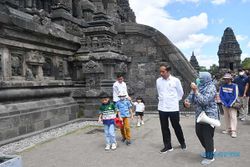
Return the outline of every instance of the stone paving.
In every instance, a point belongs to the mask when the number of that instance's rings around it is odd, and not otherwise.
[[[35,146],[21,153],[24,167],[154,167],[165,167],[169,166],[180,167],[192,167],[201,166],[200,162],[202,159],[199,154],[204,151],[201,146],[195,134],[194,127],[194,116],[181,116],[181,123],[185,137],[188,149],[185,151],[181,150],[175,135],[172,135],[172,144],[174,148],[173,152],[162,154],[158,151],[162,148],[162,140],[160,128],[159,119],[157,115],[148,115],[144,125],[140,127],[136,127],[136,122],[134,119],[131,123],[132,129],[132,144],[128,146],[121,142],[120,134],[118,130],[116,131],[117,135],[118,147],[115,151],[104,151],[104,136],[102,130],[102,128],[94,126],[76,131],[64,136]],[[237,166],[238,167],[246,167],[250,165],[250,135],[249,131],[250,127],[250,121],[238,122],[239,127],[238,138],[231,138],[229,135],[221,134],[223,126],[216,129],[215,136],[215,146],[217,150],[216,159],[210,166],[219,167]],[[171,134],[174,134],[172,127],[171,129]]]

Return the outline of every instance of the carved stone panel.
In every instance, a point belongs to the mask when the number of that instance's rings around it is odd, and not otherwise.
[[[58,70],[58,74],[60,79],[63,79],[64,77],[64,68],[63,61],[60,61],[59,63]]]
[[[30,69],[33,76],[36,77],[38,74],[37,66],[34,66],[34,65],[29,65],[28,69]],[[29,70],[28,71],[29,71]]]
[[[115,69],[115,73],[127,73],[128,69],[127,65],[123,62],[119,64],[116,64]]]
[[[69,32],[67,33],[77,36],[81,36],[79,37],[83,36],[83,32],[81,28],[77,25],[72,23],[73,22],[66,22],[65,24],[65,28],[66,32]]]
[[[92,60],[88,61],[90,62],[84,63],[83,62],[82,66],[83,73],[101,73],[105,72],[103,70],[103,66],[97,62],[96,62]]]
[[[95,88],[96,86],[96,82],[95,78],[91,77],[92,78],[87,78],[86,81],[86,86],[91,89]]]
[[[44,76],[49,77],[53,75],[52,73],[53,71],[53,64],[51,59],[47,57],[45,57],[45,64],[44,62],[42,69],[43,67],[43,72]]]
[[[27,53],[26,62],[29,64],[38,64],[36,65],[40,64],[44,64],[45,62],[44,56],[42,55],[43,54],[37,51],[31,51]]]
[[[11,66],[12,76],[20,76],[22,75],[23,65],[22,67],[23,60],[22,55],[18,54],[11,54]]]
[[[2,73],[3,75],[2,68],[2,55],[0,53],[0,81],[2,78]]]
[[[27,67],[25,75],[26,80],[31,81],[33,81],[35,78],[32,71],[29,67]]]

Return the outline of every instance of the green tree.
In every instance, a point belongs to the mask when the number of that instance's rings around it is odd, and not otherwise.
[[[200,70],[198,71],[203,72],[208,71],[205,66],[200,66]]]
[[[246,58],[242,61],[242,65],[243,69],[250,69],[250,58]]]
[[[215,75],[219,72],[219,68],[216,64],[212,64],[214,65],[210,66],[209,72],[214,76]]]

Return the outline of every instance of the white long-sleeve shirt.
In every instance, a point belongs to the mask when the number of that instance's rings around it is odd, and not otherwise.
[[[171,75],[166,79],[165,79],[161,77],[157,79],[156,84],[158,95],[158,99],[159,101],[158,106],[158,110],[165,112],[170,112],[179,111],[179,102],[182,98],[184,93],[183,90],[181,83],[179,79]]]
[[[126,94],[126,97],[128,97],[127,87],[125,82],[119,83],[117,80],[113,85],[113,101],[116,102],[120,100],[119,96],[118,98],[119,93],[123,92],[124,93]]]

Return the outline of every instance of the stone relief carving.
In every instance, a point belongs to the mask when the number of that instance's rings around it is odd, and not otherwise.
[[[60,78],[62,79],[64,76],[64,70],[63,61],[60,61],[59,63],[58,70],[59,75],[58,73],[59,77]]]
[[[50,15],[43,9],[40,9],[39,11],[34,14],[33,19],[34,22],[42,25],[49,26],[51,23]]]
[[[11,57],[11,62],[12,76],[21,76],[22,74],[22,56],[17,54],[12,54]]]
[[[44,76],[50,77],[51,75],[52,77],[52,70],[53,66],[52,61],[50,58],[46,57],[45,58],[45,64],[44,62],[42,69],[43,67],[43,72]]]
[[[71,23],[73,22],[68,22],[65,24],[65,28],[66,32],[68,32],[70,34],[81,37],[83,36],[83,31],[78,25]]]
[[[34,79],[34,76],[32,71],[28,66],[26,70],[26,75],[25,76],[26,80],[31,81],[35,80]]]
[[[92,60],[90,60],[90,61],[84,64],[84,62],[82,66],[83,73],[103,73],[103,69],[102,65]]]
[[[123,62],[119,64],[116,64],[115,68],[115,72],[118,73],[127,73],[127,68],[128,68],[126,64]]]
[[[94,78],[89,78],[87,79],[86,80],[86,86],[91,89],[91,88],[95,88],[96,86],[96,82]]]
[[[108,47],[112,45],[112,39],[107,37],[108,36],[104,36],[104,38],[102,38],[102,45],[101,46],[105,48],[106,47]]]
[[[92,38],[88,36],[84,37],[81,41],[81,45],[82,49],[87,50],[94,52],[99,51],[101,49],[107,50],[120,51],[121,53],[121,48],[122,44],[121,39],[113,39],[110,37],[106,35],[102,37],[92,37]]]
[[[94,4],[88,0],[73,0],[73,16],[74,16],[80,19],[84,18],[84,14],[86,11],[89,12],[91,11],[93,14],[96,10],[96,8]]]
[[[2,55],[0,53],[0,79],[2,79],[2,73],[3,75],[2,68]]]
[[[27,53],[26,61],[27,63],[38,64],[43,64],[45,63],[45,59],[43,55],[38,51],[31,51]]]

